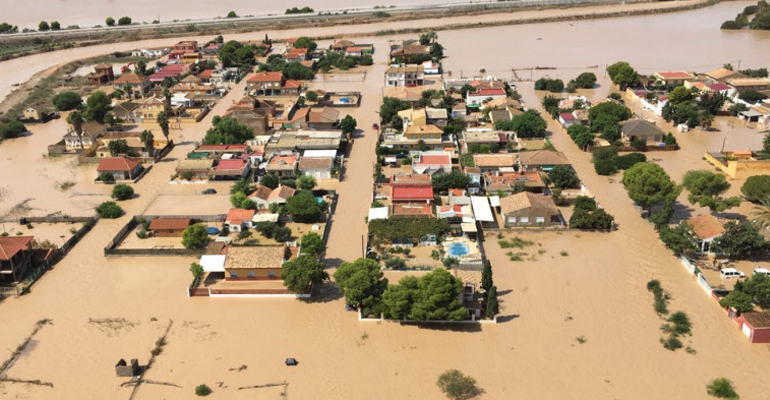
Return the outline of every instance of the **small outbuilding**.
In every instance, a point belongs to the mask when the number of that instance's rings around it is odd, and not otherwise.
[[[137,359],[131,359],[130,364],[124,359],[120,359],[118,363],[117,363],[115,367],[116,371],[116,375],[119,377],[131,377],[139,375],[139,365]]]
[[[150,222],[148,229],[153,232],[154,236],[163,237],[181,237],[183,232],[191,223],[191,219],[183,218],[157,218]]]
[[[751,343],[770,343],[770,312],[747,312],[742,314],[741,319],[742,323],[741,330],[749,339]]]

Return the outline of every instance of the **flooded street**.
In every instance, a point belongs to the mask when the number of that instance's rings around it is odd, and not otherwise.
[[[142,384],[135,399],[190,399],[195,386],[204,383],[213,388],[212,399],[281,398],[281,388],[236,390],[240,387],[287,382],[286,393],[294,399],[441,399],[434,380],[446,369],[457,368],[477,379],[486,399],[638,399],[705,399],[708,381],[723,376],[732,380],[743,399],[768,399],[770,355],[765,345],[752,345],[660,242],[655,232],[636,212],[617,177],[596,176],[588,154],[579,150],[556,122],[549,120],[548,132],[555,147],[566,154],[588,188],[621,227],[614,233],[526,232],[519,235],[534,244],[525,250],[535,257],[512,263],[490,234],[483,245],[492,263],[502,306],[499,324],[455,329],[357,321],[331,283],[320,287],[321,297],[309,302],[288,299],[188,298],[184,292],[191,279],[188,265],[196,259],[180,257],[103,257],[103,248],[130,216],[147,212],[173,214],[177,208],[219,214],[226,205],[227,184],[211,184],[220,194],[197,203],[201,185],[168,185],[176,164],[204,135],[214,115],[220,115],[243,90],[245,79],[226,96],[203,121],[170,134],[178,146],[134,186],[139,197],[120,203],[128,215],[116,220],[101,220],[70,254],[32,288],[32,294],[0,302],[0,360],[6,360],[39,319],[53,319],[35,338],[35,343],[8,372],[9,377],[52,382],[54,387],[0,383],[0,397],[27,399],[128,399],[132,390],[115,377],[114,364],[121,358],[137,358],[144,366],[157,339],[173,319],[166,346],[145,378],[181,387]],[[532,80],[544,75],[571,79],[588,69],[599,75],[600,88],[584,93],[590,98],[605,97],[611,88],[603,73],[604,65],[622,59],[646,74],[661,69],[710,70],[727,62],[753,68],[770,66],[770,32],[720,32],[717,25],[750,3],[734,2],[691,12],[650,16],[438,32],[447,56],[443,65],[455,77],[480,74],[510,78],[515,67],[520,78],[529,79],[527,67],[542,66],[558,69],[532,71]],[[63,118],[44,125],[31,125],[32,135],[0,143],[0,216],[22,203],[27,216],[59,212],[88,216],[93,206],[107,198],[110,188],[93,183],[94,166],[79,166],[70,158],[43,158],[47,146],[59,140],[67,129]],[[371,192],[375,139],[371,129],[381,101],[388,42],[407,36],[353,38],[375,46],[375,66],[314,80],[310,88],[362,91],[362,107],[339,110],[357,118],[358,130],[343,182],[329,184],[341,194],[334,216],[325,260],[330,267],[359,257]],[[725,138],[730,148],[757,147],[762,136],[717,118],[718,131],[676,134],[682,150],[670,153],[648,153],[678,181],[688,169],[711,169],[701,158],[704,150],[720,148]],[[669,309],[686,311],[693,324],[693,335],[684,339],[698,354],[664,350],[659,341],[661,320],[652,309],[653,298],[644,285],[655,278],[673,295]],[[68,50],[1,63],[12,72],[0,78],[0,88],[50,65],[119,49],[173,44],[173,39]],[[528,81],[517,85],[528,107],[539,108],[540,96]],[[297,357],[301,365],[291,368],[282,365],[285,357]],[[356,26],[314,31],[358,32]],[[75,186],[62,191],[61,182],[76,181]],[[225,38],[262,37],[262,32]],[[117,323],[98,322],[107,318],[125,319]],[[275,35],[293,36],[299,31],[285,31]]]

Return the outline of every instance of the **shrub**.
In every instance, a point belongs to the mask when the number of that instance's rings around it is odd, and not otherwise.
[[[199,223],[197,223],[187,227],[182,234],[182,245],[187,249],[194,249],[201,248],[207,243],[208,239],[208,234],[204,225]]]
[[[114,175],[108,172],[103,172],[99,174],[99,181],[103,182],[104,183],[114,183],[115,181]]]
[[[663,347],[669,350],[674,351],[682,347],[682,342],[675,336],[671,335],[667,338],[661,338],[660,340],[663,345]]]
[[[125,16],[118,19],[118,25],[131,25],[132,21],[131,17]]]
[[[194,175],[193,176],[193,172],[189,171],[185,171],[180,174],[180,178],[185,180],[187,181],[191,181]]]
[[[405,270],[406,268],[406,263],[402,258],[398,257],[394,257],[385,261],[385,264],[386,268],[394,270]]]
[[[739,396],[732,386],[732,382],[728,379],[724,378],[718,378],[713,380],[707,387],[707,392],[710,396],[719,398],[734,399],[738,399]]]
[[[318,222],[322,210],[316,198],[308,191],[303,191],[287,200],[286,205],[285,204],[286,209],[292,217],[294,221],[304,223],[311,223]]]
[[[112,201],[106,201],[97,206],[95,210],[101,218],[112,219],[119,218],[123,212],[122,208]]]
[[[464,375],[461,371],[454,369],[446,371],[439,376],[437,383],[437,385],[444,394],[450,399],[466,399],[477,396],[480,391],[476,384],[476,380],[470,376]]]
[[[292,233],[290,228],[288,227],[277,227],[273,230],[272,235],[273,239],[279,242],[283,242],[287,241],[291,239],[291,235]]]
[[[623,170],[631,168],[634,165],[641,162],[646,162],[646,155],[639,153],[632,153],[617,157],[615,160],[615,166],[619,169]]]
[[[593,211],[597,209],[597,204],[594,198],[586,196],[578,196],[575,201],[574,207],[576,211],[577,210]]]
[[[728,20],[724,22],[723,22],[719,29],[728,30],[737,30],[742,28],[742,26],[738,23],[733,20]]]
[[[52,101],[54,105],[58,111],[67,111],[79,108],[82,104],[81,96],[74,92],[68,91],[67,92],[63,92],[53,97]]]
[[[664,139],[664,143],[667,145],[677,145],[677,141],[674,135],[670,132],[668,132],[665,137]]]
[[[604,159],[598,161],[594,163],[595,170],[597,174],[602,175],[606,175],[604,176],[611,175],[617,173],[617,168],[612,160],[608,160]]]
[[[124,184],[119,184],[114,186],[112,192],[111,197],[119,201],[130,199],[134,195],[134,191],[132,187],[128,185]]]
[[[746,197],[746,199],[752,202],[759,202],[769,195],[770,195],[770,175],[758,175],[747,178],[741,189],[741,193]]]
[[[23,133],[27,131],[26,127],[19,121],[11,121],[5,124],[0,124],[0,139],[8,139],[18,137]]]
[[[212,393],[212,391],[207,385],[203,384],[199,385],[195,388],[195,395],[203,397],[207,396]]]
[[[630,144],[633,148],[639,151],[644,151],[647,149],[647,145],[646,141],[639,139],[632,141]]]

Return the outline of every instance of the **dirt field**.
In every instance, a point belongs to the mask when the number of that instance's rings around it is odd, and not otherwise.
[[[579,151],[555,123],[549,122],[553,144],[567,155],[590,190],[621,227],[616,233],[527,232],[534,261],[511,262],[492,236],[483,245],[493,265],[503,311],[498,324],[464,328],[403,326],[396,323],[361,323],[345,306],[333,285],[322,285],[315,300],[187,298],[183,289],[190,281],[189,258],[103,258],[102,246],[130,217],[100,221],[56,268],[46,274],[27,296],[5,299],[0,306],[0,336],[5,340],[0,359],[5,360],[41,319],[52,318],[6,375],[16,378],[52,382],[54,387],[0,383],[1,398],[128,399],[133,389],[119,386],[125,380],[115,377],[114,366],[119,358],[137,358],[143,366],[170,319],[174,321],[163,348],[145,378],[182,387],[142,384],[135,399],[192,399],[194,387],[203,382],[214,389],[211,399],[279,398],[282,388],[237,391],[238,387],[288,381],[287,393],[293,398],[359,399],[364,398],[442,398],[434,379],[447,368],[458,368],[477,379],[485,398],[706,399],[705,385],[716,376],[731,378],[743,399],[767,399],[770,383],[765,377],[770,361],[766,345],[752,345],[696,283],[635,211],[618,179],[596,176],[588,154]],[[766,33],[747,32],[714,33],[720,21],[733,16],[748,3],[731,3],[693,13],[597,21],[439,32],[439,39],[447,49],[446,68],[507,76],[512,65],[564,65],[564,69],[538,73],[572,78],[588,66],[624,58],[641,69],[711,66],[750,55],[756,67],[770,63],[767,53],[756,52],[770,40]],[[74,167],[68,159],[41,159],[45,146],[59,140],[64,130],[62,119],[34,128],[32,136],[1,143],[0,156],[4,170],[0,180],[0,215],[21,203],[40,215],[60,211],[84,216],[109,195],[109,187],[93,184],[93,167]],[[371,190],[375,135],[367,129],[357,134],[344,179],[338,185],[339,198],[325,260],[330,267],[360,256]],[[163,162],[134,186],[139,196],[121,204],[130,216],[211,207],[213,213],[228,209],[227,185],[217,183],[218,196],[195,195],[203,186],[167,184],[177,162]],[[693,335],[685,340],[698,354],[662,349],[660,324],[645,286],[649,279],[658,279],[673,296],[669,309],[686,311],[693,324]],[[313,83],[312,88],[363,91],[362,106],[348,111],[364,129],[376,121],[387,54],[387,37],[362,39],[376,44],[375,62],[363,82]],[[700,159],[706,149],[721,146],[722,136],[697,133],[689,136],[677,135],[684,150],[658,158],[675,180],[692,167],[709,169]],[[242,82],[202,122],[171,133],[180,144],[168,157],[181,159],[242,88]],[[49,54],[6,62],[3,86],[29,76]],[[48,65],[101,52],[152,46],[153,41],[61,51]],[[622,41],[616,52],[586,52],[574,44],[577,37]],[[666,59],[647,64],[654,40],[691,51],[654,52]],[[90,323],[89,319],[124,318],[136,325],[113,327]],[[518,84],[531,108],[539,103],[530,83]],[[489,51],[510,44],[512,37],[519,38],[517,52]],[[590,97],[605,96],[609,88],[605,78]],[[76,181],[76,185],[65,191],[58,189],[57,182]],[[286,356],[299,359],[297,368],[283,365]],[[759,143],[759,136],[746,135],[744,146]],[[659,36],[637,35],[645,27]],[[261,38],[263,31],[238,37]],[[339,32],[356,32],[360,27],[348,27]]]

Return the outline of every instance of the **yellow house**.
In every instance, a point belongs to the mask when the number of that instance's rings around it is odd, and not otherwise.
[[[411,109],[403,110],[398,112],[398,116],[403,120],[403,127],[405,128],[412,125],[417,126],[423,126],[427,124],[427,116],[426,111],[423,107],[419,109]]]
[[[419,126],[413,125],[404,128],[403,133],[387,132],[383,134],[383,145],[393,147],[403,147],[412,150],[440,150],[449,147],[453,147],[453,142],[449,141],[445,142],[442,139],[443,130],[435,125],[425,125]]]
[[[23,110],[23,119],[29,121],[38,121],[43,119],[43,113],[36,108],[34,107],[28,107]]]
[[[290,247],[280,245],[278,246],[248,246],[238,247],[232,246],[228,248],[224,265],[225,273],[225,279],[229,281],[236,280],[263,280],[280,279],[282,267],[283,263],[292,258],[293,253]]]
[[[770,174],[770,160],[758,159],[752,151],[726,151],[724,152],[706,152],[705,157],[706,161],[713,165],[731,178],[736,179],[743,179],[757,175],[765,175]]]
[[[134,112],[137,118],[141,120],[141,122],[148,123],[157,123],[157,115],[162,111],[168,112],[168,105],[165,99],[152,96],[141,101],[139,107]]]

